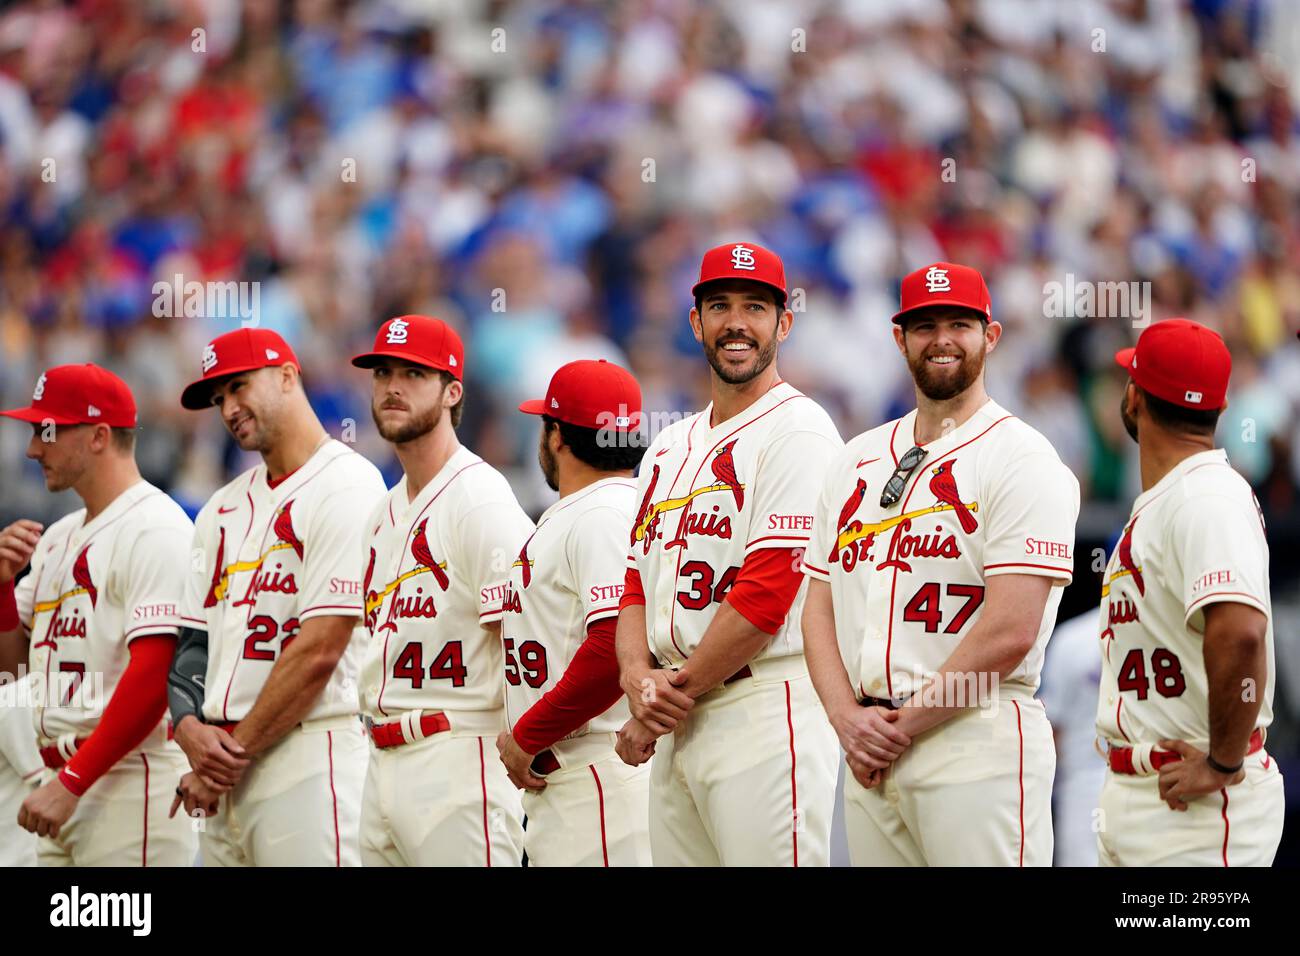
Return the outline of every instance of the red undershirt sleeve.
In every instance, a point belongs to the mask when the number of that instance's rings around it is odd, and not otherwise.
[[[620,600],[619,609],[634,605],[645,605],[646,601],[639,572],[636,568],[628,568],[625,577],[624,590]]]
[[[14,583],[11,581],[0,585],[0,632],[8,632],[20,629],[21,623],[16,603],[15,588]]]
[[[752,552],[744,561],[734,584],[727,595],[726,601],[753,625],[765,633],[775,634],[787,617],[803,579],[801,561],[794,548],[768,548]]]
[[[78,796],[82,795],[108,770],[143,741],[159,722],[167,707],[167,678],[177,640],[173,635],[142,635],[129,643],[130,659],[95,729],[59,774],[59,779],[67,789]]]
[[[610,708],[622,696],[615,645],[616,617],[607,617],[593,622],[587,629],[587,636],[557,684],[550,690],[517,721],[513,730],[514,739],[525,752],[535,754],[548,748],[587,722]]]

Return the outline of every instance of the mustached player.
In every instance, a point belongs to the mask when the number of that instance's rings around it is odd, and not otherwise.
[[[204,865],[358,866],[359,810],[368,751],[357,715],[357,659],[362,645],[361,520],[386,490],[374,465],[327,435],[308,402],[295,355],[276,332],[250,327],[219,336],[204,349],[202,378],[185,388],[181,402],[188,409],[214,408],[241,449],[260,453],[262,462],[216,492],[197,518],[183,634],[172,669],[170,701],[178,740],[191,762],[172,807],[210,814],[200,840]]]
[[[1096,729],[1107,743],[1109,769],[1100,799],[1099,857],[1103,866],[1271,866],[1281,838],[1285,809],[1282,774],[1263,742],[1272,717],[1274,659],[1268,548],[1261,512],[1249,486],[1214,445],[1215,427],[1225,402],[1231,367],[1229,352],[1217,333],[1186,319],[1167,319],[1143,330],[1135,348],[1121,350],[1115,359],[1130,375],[1121,410],[1125,427],[1139,447],[1142,487],[1104,575],[1101,622],[1101,680]]]
[[[985,392],[984,362],[1001,337],[983,278],[970,267],[939,262],[905,276],[893,336],[915,382],[917,410],[852,439],[830,470],[822,494],[804,572],[812,579],[803,618],[809,669],[848,760],[844,810],[850,853],[854,865],[1052,865],[1051,797],[1055,758],[1051,728],[1034,692],[1063,588],[1071,580],[1074,527],[1080,504],[1078,483],[1043,436],[1004,411]]]
[[[380,434],[393,444],[405,475],[365,518],[363,542],[365,611],[368,636],[361,671],[361,699],[373,750],[366,782],[362,826],[362,860],[369,866],[517,866],[521,863],[522,826],[519,796],[492,748],[504,728],[501,625],[502,604],[509,567],[533,528],[501,474],[458,442],[455,430],[463,407],[464,349],[457,333],[437,318],[408,314],[381,325],[372,351],[354,358],[353,365],[372,370],[372,414]]]
[[[506,702],[511,731],[500,736],[498,746],[513,783],[525,789],[523,804],[528,822],[525,843],[530,866],[645,866],[651,864],[647,831],[649,767],[624,765],[616,753],[616,734],[630,718],[619,683],[615,628],[626,569],[627,536],[638,503],[632,471],[644,453],[637,431],[641,408],[641,390],[630,372],[603,361],[575,361],[557,370],[543,399],[524,402],[519,410],[543,417],[538,461],[548,484],[561,498],[545,512],[512,567],[502,623],[506,663]]]
[[[689,321],[711,367],[711,402],[705,410],[663,430],[648,449],[640,471],[629,564],[616,632],[621,678],[634,718],[621,733],[620,754],[634,765],[655,755],[651,770],[650,833],[653,863],[657,865],[827,865],[837,758],[834,738],[807,677],[800,624],[803,595],[800,563],[825,469],[842,446],[834,424],[816,403],[779,378],[775,362],[778,346],[792,331],[782,263],[774,253],[754,244],[731,243],[705,253]]]
[[[187,820],[167,820],[166,803],[185,763],[165,724],[167,672],[176,645],[192,524],[178,505],[140,476],[134,457],[136,406],[126,382],[104,369],[87,364],[52,367],[39,378],[31,406],[1,413],[34,426],[27,456],[40,463],[49,491],[74,490],[85,505],[44,530],[34,521],[18,521],[0,533],[0,671],[12,673],[25,664],[34,682],[14,687],[32,695],[28,732],[44,766],[38,788],[23,799],[17,823],[37,835],[41,866],[183,866],[193,861],[194,836]],[[14,575],[30,559],[31,570],[14,589]]]

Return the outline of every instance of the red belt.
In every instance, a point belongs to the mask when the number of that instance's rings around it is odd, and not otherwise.
[[[1109,747],[1108,760],[1111,772],[1128,775],[1138,775],[1133,763],[1133,749],[1128,747]],[[1181,760],[1182,756],[1178,752],[1152,749],[1149,760],[1153,769],[1157,770],[1161,767]],[[1247,755],[1253,754],[1262,749],[1264,743],[1262,732],[1257,728],[1250,737]]]
[[[64,758],[56,743],[41,748],[39,752],[44,765],[50,770],[60,770],[69,760]],[[74,740],[73,752],[85,744],[89,737],[79,737]],[[166,726],[166,736],[168,740],[174,739],[174,728],[170,720]]]
[[[376,748],[385,749],[399,746],[409,743],[403,733],[401,720],[380,724],[368,723],[368,730]],[[450,730],[450,722],[442,711],[422,715],[419,722],[420,730],[425,737]]]

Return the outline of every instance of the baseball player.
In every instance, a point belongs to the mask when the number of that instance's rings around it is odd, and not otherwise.
[[[1080,502],[1078,483],[1044,437],[991,401],[985,390],[984,361],[1001,338],[983,278],[969,267],[939,261],[904,277],[893,336],[914,380],[917,410],[850,440],[824,483],[805,569],[812,581],[803,620],[810,672],[846,755],[851,775],[845,780],[845,823],[854,865],[1051,865],[1053,853],[1050,798],[1055,759],[1051,728],[1034,693],[1062,591],[1072,575],[1074,528]]]
[[[39,679],[30,673],[21,679],[0,685],[0,868],[37,866],[38,837],[19,826],[17,821],[23,801],[39,784],[43,766],[33,726],[32,694]]]
[[[177,738],[191,762],[171,808],[209,815],[199,841],[205,866],[279,865],[316,866],[359,865],[359,811],[368,752],[357,715],[357,659],[362,643],[361,517],[385,492],[376,467],[325,432],[307,400],[295,355],[281,337],[268,329],[245,328],[219,336],[203,350],[202,377],[184,389],[180,403],[191,410],[215,407],[241,450],[259,452],[263,461],[216,492],[197,517],[183,619],[185,627],[171,672],[170,697]]]
[[[510,564],[534,527],[501,474],[458,442],[455,431],[463,406],[464,350],[457,333],[437,318],[407,314],[381,324],[372,351],[352,359],[355,366],[372,370],[372,414],[380,434],[393,444],[405,476],[370,511],[363,528],[365,624],[369,632],[361,668],[361,699],[373,751],[364,794],[361,841],[363,862],[373,866],[469,865],[518,866],[521,862],[522,828],[520,798],[492,750],[498,734],[505,729],[500,628],[503,595]]]
[[[1142,488],[1105,572],[1101,620],[1101,679],[1096,728],[1108,745],[1109,772],[1101,793],[1100,863],[1105,866],[1270,866],[1280,841],[1285,811],[1282,775],[1275,759],[1264,748],[1265,731],[1271,722],[1274,675],[1268,548],[1261,513],[1249,486],[1214,445],[1215,425],[1224,407],[1232,360],[1222,340],[1209,329],[1184,319],[1169,319],[1147,327],[1134,348],[1123,349],[1115,359],[1130,375],[1120,414],[1139,447]]]
[[[185,763],[165,724],[167,673],[179,630],[190,522],[176,502],[140,477],[134,456],[136,405],[126,382],[104,369],[88,364],[53,367],[39,377],[30,406],[0,413],[33,425],[27,456],[41,465],[49,491],[74,490],[85,505],[44,530],[35,521],[17,521],[0,535],[0,669],[11,674],[25,666],[34,676],[31,727],[44,767],[39,788],[24,798],[17,822],[37,835],[40,865],[107,866],[188,865],[195,852],[189,820],[168,821],[165,804]],[[31,570],[14,588],[14,576],[30,559]]]
[[[782,262],[774,253],[755,244],[733,243],[711,249],[703,258],[689,321],[711,367],[711,402],[705,410],[664,429],[647,450],[640,473],[630,555],[617,629],[620,674],[633,717],[620,734],[619,754],[632,764],[656,755],[651,768],[650,837],[654,865],[827,865],[837,758],[834,738],[807,677],[800,623],[804,591],[799,565],[824,471],[842,445],[826,411],[778,377],[775,354],[792,329]]]
[[[520,411],[542,417],[539,462],[548,485],[561,496],[545,513],[513,564],[504,601],[502,632],[506,657],[506,702],[511,731],[500,736],[498,746],[513,783],[524,788],[523,803],[528,822],[525,845],[530,866],[649,866],[648,813],[649,767],[625,765],[616,753],[616,735],[630,717],[620,686],[614,633],[626,570],[627,537],[637,505],[634,470],[644,451],[637,432],[642,392],[630,372],[603,360],[569,362],[554,374],[544,398],[521,403]]]

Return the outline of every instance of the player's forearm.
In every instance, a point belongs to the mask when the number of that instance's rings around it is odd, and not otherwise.
[[[1213,606],[1206,613],[1204,659],[1208,684],[1208,711],[1210,730],[1209,755],[1222,766],[1237,766],[1245,756],[1258,715],[1261,695],[1267,679],[1266,617],[1245,605]]]
[[[250,756],[263,752],[277,742],[302,721],[315,705],[344,652],[351,633],[351,625],[325,624],[345,620],[355,624],[355,618],[345,619],[327,617],[311,619],[303,625],[298,637],[282,653],[248,714],[233,731],[233,735]]]
[[[729,603],[725,601],[720,604],[699,644],[681,670],[686,679],[678,688],[690,696],[697,698],[713,689],[748,664],[771,639],[771,635],[756,627]]]
[[[28,662],[28,651],[31,644],[21,626],[16,629],[0,632],[0,673],[17,676],[20,668],[25,672]]]
[[[645,604],[629,604],[623,606],[618,615],[615,642],[621,684],[625,693],[638,694],[640,677],[648,670],[655,668],[657,664],[647,645],[646,614]]]
[[[857,698],[838,646],[829,583],[810,579],[801,623],[806,661],[811,680],[825,711],[830,716],[840,710],[857,706]]]
[[[1034,603],[1032,594],[1016,595],[1009,600],[989,603],[989,613],[983,615],[960,642],[949,657],[903,709],[898,722],[899,729],[913,737],[971,708],[986,705],[985,688],[995,697],[997,693],[996,684],[1017,668],[1034,645],[1047,593],[1045,584],[1042,602]],[[1035,606],[1041,609],[1036,614],[1031,611]]]

